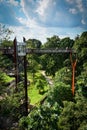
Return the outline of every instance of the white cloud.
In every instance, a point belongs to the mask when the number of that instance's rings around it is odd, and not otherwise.
[[[14,6],[18,6],[18,1],[12,0],[8,0],[8,4],[9,3]]]
[[[50,17],[51,19],[53,16],[54,11],[56,4],[57,3],[53,0],[41,0],[37,1],[31,0],[33,1],[29,0],[24,1],[26,0],[21,0],[21,6],[23,11],[27,18],[35,20],[36,21],[40,23],[38,24],[46,24],[47,23],[48,25],[49,20],[51,23],[52,21],[50,21]]]
[[[73,0],[67,0],[65,1],[71,4],[75,1]]]
[[[77,6],[77,7],[81,13],[82,12],[84,11],[82,0],[76,0]]]
[[[59,4],[58,6],[58,1],[52,0],[21,0],[21,9],[25,15],[25,18],[20,15],[20,17],[18,16],[16,17],[17,19],[23,26],[13,27],[11,27],[14,32],[13,36],[12,34],[13,39],[16,35],[19,41],[23,41],[22,40],[23,35],[26,39],[34,38],[39,40],[44,43],[45,42],[47,37],[50,37],[54,35],[58,35],[58,36],[63,38],[64,37],[69,36],[74,37],[77,32],[83,31],[76,28],[73,31],[73,28],[69,28],[69,27],[73,27],[76,25],[73,23],[77,23],[78,21],[78,14],[77,13],[81,14],[81,18],[83,18],[82,16],[82,12],[83,6],[81,0],[65,0],[68,2],[67,5],[70,4],[73,4],[71,5],[70,5],[71,9],[70,7],[69,11],[67,14],[66,12],[66,8],[64,6],[62,11]],[[85,21],[80,19],[79,19],[81,25],[81,21],[84,26],[86,19]],[[47,25],[47,28],[45,27],[40,26],[43,25]],[[74,20],[74,16],[76,16],[76,20],[75,18]],[[63,27],[67,27],[70,29],[65,28]],[[77,14],[77,15],[73,15],[72,14]],[[80,3],[78,2],[76,1],[80,1]],[[69,12],[70,12],[73,13],[71,14]],[[69,8],[69,6],[68,6],[67,8]],[[78,10],[80,12],[77,12]],[[41,21],[42,23],[42,24],[40,23]],[[8,0],[11,1],[13,0]],[[73,18],[71,17],[72,16],[73,16]],[[81,10],[80,8],[81,6]]]
[[[33,39],[37,39],[41,41],[43,44],[46,40],[46,37],[50,35],[49,34],[47,30],[47,28],[38,26],[36,26],[32,28],[30,28],[23,26],[18,27],[14,26],[15,27],[11,26],[8,28],[14,32],[11,36],[12,41],[16,36],[18,40],[18,41],[22,41],[22,38],[25,37],[27,39],[31,39],[29,38]],[[26,21],[21,21],[24,22]]]
[[[66,0],[66,2],[68,2],[70,4],[75,4],[75,8],[76,6],[80,12],[83,12],[84,8],[83,9],[83,4],[82,0]]]
[[[77,10],[74,8],[70,8],[69,11],[70,12],[73,14],[77,14]]]
[[[23,39],[24,36],[26,39],[26,40],[31,39],[37,39],[41,41],[43,43],[44,43],[48,40],[45,39],[51,37],[54,35],[56,35],[60,37],[61,38],[67,37],[74,38],[75,38],[76,35],[81,33],[83,31],[82,28],[71,28],[73,29],[69,28],[55,27],[53,27],[49,28],[51,27],[47,28],[43,27],[38,27],[38,26],[34,28],[26,28],[23,26],[18,27],[14,26],[16,27],[11,26],[10,27],[9,29],[13,30],[14,33],[13,33],[11,37],[12,41],[16,36],[17,38],[17,39],[20,43]]]
[[[31,18],[27,18],[27,20],[25,17],[25,19],[21,17],[18,17],[17,20],[22,24],[26,27],[25,28],[27,27],[28,28],[34,29],[37,28],[37,31],[39,27],[40,29],[45,27],[40,26],[35,20]]]
[[[36,11],[40,16],[45,17],[46,13],[50,0],[43,0],[38,2],[38,6],[36,10]]]
[[[56,5],[56,1],[52,0],[41,0],[37,2],[37,7],[35,12],[37,13],[41,21],[46,22],[44,21],[49,21],[49,19],[53,17],[53,15],[54,9]]]
[[[26,8],[25,1],[23,0],[21,0],[21,3],[20,4],[24,13],[28,19],[28,11],[27,13]]]
[[[3,2],[3,0],[0,0],[0,2]]]
[[[84,26],[86,23],[84,19],[82,19],[81,22]]]

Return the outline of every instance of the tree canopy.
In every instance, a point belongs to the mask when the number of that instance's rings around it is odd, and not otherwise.
[[[6,122],[7,124],[10,123],[9,128],[13,129],[13,126],[14,122],[17,123],[17,128],[20,130],[26,130],[24,129],[31,130],[86,130],[87,128],[87,53],[87,32],[83,32],[81,35],[77,36],[74,40],[69,37],[67,37],[60,39],[59,36],[55,36],[55,35],[49,38],[47,38],[47,42],[42,45],[42,43],[38,40],[34,39],[30,39],[26,41],[27,43],[27,48],[31,48],[36,49],[34,48],[42,49],[53,48],[57,49],[59,48],[68,49],[72,49],[76,50],[77,55],[72,54],[73,61],[76,57],[77,59],[77,64],[75,72],[75,93],[74,97],[71,90],[72,78],[72,68],[69,54],[42,54],[44,55],[35,54],[31,55],[31,54],[27,55],[27,67],[28,79],[33,73],[34,82],[32,83],[32,79],[30,79],[33,86],[31,89],[35,87],[34,91],[38,89],[42,95],[43,96],[43,92],[47,94],[43,97],[43,102],[42,99],[38,104],[34,104],[33,110],[29,108],[29,113],[27,117],[24,116],[24,106],[23,108],[24,94],[23,81],[18,84],[19,88],[17,94],[14,90],[13,86],[9,88],[9,82],[14,79],[10,77],[8,77],[6,72],[12,69],[12,67],[13,59],[0,53],[0,95],[1,93],[0,102],[0,126],[4,127],[1,122]],[[53,84],[53,85],[48,88],[47,83],[44,76],[41,75],[42,70],[44,70],[46,75],[47,76],[52,78]],[[3,40],[3,46],[5,46],[12,45],[12,41],[11,41],[7,40]],[[36,72],[40,72],[36,78]],[[28,89],[30,95],[30,85]],[[46,88],[46,92],[44,90],[44,88]],[[4,94],[5,98],[2,98]],[[8,117],[10,121],[12,122],[8,121],[8,119]]]

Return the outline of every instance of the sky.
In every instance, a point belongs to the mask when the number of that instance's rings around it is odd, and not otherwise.
[[[52,36],[55,35],[59,36],[60,38],[69,37],[73,39],[78,35],[80,35],[83,31],[87,31],[87,0],[0,0],[0,24],[4,24],[7,27],[14,32],[11,36],[11,39],[13,39],[17,36],[17,40],[22,41],[22,39],[23,35],[26,39],[37,39],[41,41],[43,43],[45,43],[47,38]]]

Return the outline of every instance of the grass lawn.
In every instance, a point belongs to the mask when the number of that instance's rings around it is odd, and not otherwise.
[[[4,90],[5,92],[8,87],[8,83],[9,83],[13,80],[15,79],[13,77],[9,77],[9,76],[5,74],[7,73],[5,73],[0,70],[0,94],[4,93]]]
[[[38,89],[34,86],[32,84],[32,88],[31,86],[28,91],[28,95],[30,99],[30,103],[32,104],[36,104],[37,103],[42,99],[44,94],[43,95],[39,94],[39,93]]]
[[[28,76],[29,81],[30,79],[30,85],[28,87],[28,95],[30,99],[30,103],[33,104],[37,104],[42,100],[40,99],[44,99],[43,98],[47,93],[48,89],[49,91],[49,86],[46,82],[46,80],[40,72],[40,71],[36,73],[35,74],[35,78],[34,76],[35,84],[32,79],[33,79],[32,76],[33,75],[29,73]],[[44,84],[44,93],[40,94],[39,91],[35,85],[37,81],[38,82],[39,79],[43,80]]]
[[[5,83],[5,84],[12,81],[14,78],[12,77],[10,77],[4,73],[5,72],[0,71],[0,78],[1,82]]]

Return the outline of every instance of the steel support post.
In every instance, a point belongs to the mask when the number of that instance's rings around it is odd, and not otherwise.
[[[15,87],[16,85],[16,91],[17,89],[18,77],[18,68],[17,63],[18,65],[17,60],[18,62],[17,57],[17,42],[15,37],[13,44],[14,42],[14,58],[15,70],[15,77],[16,83]]]
[[[24,57],[24,82],[25,94],[25,113],[27,117],[28,114],[28,99],[27,86],[27,67],[26,54]]]

